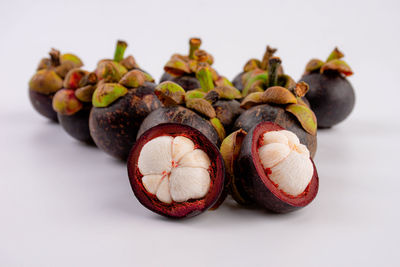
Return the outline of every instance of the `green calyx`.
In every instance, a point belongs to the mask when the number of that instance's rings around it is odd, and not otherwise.
[[[61,66],[63,64],[69,63],[69,62],[73,64],[75,68],[79,68],[79,67],[83,66],[83,63],[79,57],[73,54],[66,53],[68,54],[62,54],[60,58],[60,62]]]
[[[139,67],[139,66],[136,62],[135,58],[131,55],[128,56],[119,62],[122,66],[124,66],[127,70],[138,69]]]
[[[115,83],[105,83],[99,85],[94,92],[92,98],[92,103],[94,107],[106,107],[121,97],[128,93],[128,89],[125,87],[119,84]]]
[[[104,60],[99,63],[97,68],[95,72],[99,80],[103,80],[104,82],[109,83],[118,82],[127,71],[127,69],[120,64],[114,61],[106,60]]]
[[[72,115],[82,109],[83,105],[75,95],[75,91],[70,89],[63,89],[61,90],[60,90],[54,95],[52,105],[54,110],[58,113],[64,115]]]
[[[164,65],[164,70],[171,75],[177,77],[182,76],[186,74],[195,74],[199,67],[200,63],[206,63],[212,65],[214,60],[212,56],[205,51],[200,49],[201,44],[201,40],[198,38],[191,38],[189,41],[189,55],[173,54],[168,62]]]
[[[220,140],[224,140],[225,136],[226,138],[226,133],[224,127],[219,119],[215,117],[215,118],[210,119],[210,122],[211,124],[214,128],[218,134]]]
[[[129,88],[136,88],[142,86],[147,80],[145,75],[142,71],[136,70],[131,70],[124,75],[119,82],[122,85]]]
[[[202,91],[207,92],[213,89],[214,89],[214,83],[211,71],[207,65],[203,66],[202,66],[197,70],[196,74],[196,78],[199,80],[201,88]]]
[[[125,51],[127,47],[127,43],[125,41],[119,40],[118,39],[114,55],[114,61],[119,63],[120,62],[123,60]]]
[[[235,200],[239,203],[245,205],[250,204],[246,199],[239,191],[237,185],[237,181],[234,174],[234,168],[237,159],[239,155],[244,138],[248,134],[244,130],[240,129],[228,135],[223,141],[220,148],[220,152],[225,164],[226,175],[226,179],[228,179],[229,188],[230,193]]]
[[[92,98],[93,94],[96,89],[96,86],[94,85],[87,85],[82,87],[81,87],[76,90],[75,91],[75,95],[80,101],[85,102],[92,102]]]
[[[164,106],[169,106],[178,105],[184,103],[185,99],[185,95],[186,93],[184,89],[179,85],[173,82],[169,81],[165,81],[156,86],[155,91],[155,93]]]
[[[198,90],[189,90],[191,91],[187,91],[185,95],[185,99],[200,98],[204,98],[206,94],[205,92]]]
[[[344,54],[336,47],[330,54],[325,62],[321,60],[317,59],[313,59],[308,62],[305,69],[305,73],[303,74],[317,73],[315,72],[324,73],[328,71],[340,73],[345,76],[350,76],[354,73],[353,72],[349,65],[343,60]]]
[[[187,99],[186,102],[186,107],[190,109],[194,110],[198,113],[208,118],[214,118],[216,117],[216,113],[214,108],[210,102],[203,98],[194,98],[190,99]]]
[[[88,74],[88,72],[78,68],[76,68],[69,71],[64,79],[63,83],[63,87],[67,89],[74,89],[74,90],[80,87],[81,80]]]
[[[316,117],[312,110],[308,107],[302,104],[296,104],[298,103],[294,104],[291,104],[287,106],[286,105],[285,111],[289,112],[295,116],[298,120],[302,126],[305,131],[314,136],[316,135],[317,129],[317,122]]]
[[[255,69],[251,71],[242,76],[244,86],[242,93],[243,96],[247,96],[251,91],[260,91],[256,88],[261,88],[262,90],[262,85],[268,83],[268,72],[265,71],[261,69]]]
[[[29,82],[29,86],[30,90],[47,95],[55,92],[62,88],[63,84],[63,80],[60,76],[56,74],[56,72],[50,69],[43,69],[41,70],[40,70],[33,76]]]
[[[288,89],[280,86],[276,86],[270,87],[263,92],[255,92],[250,94],[245,97],[241,103],[241,108],[248,109],[254,106],[265,104],[281,105],[288,112],[293,114],[297,119],[300,123],[304,130],[313,135],[316,135],[317,123],[316,118],[313,112],[301,99],[308,91],[308,85],[304,82],[299,82],[294,88]]]

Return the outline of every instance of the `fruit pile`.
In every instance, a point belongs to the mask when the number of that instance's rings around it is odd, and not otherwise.
[[[268,46],[262,60],[250,59],[232,82],[217,72],[212,66],[214,59],[207,51],[199,49],[202,41],[198,38],[190,38],[188,55],[174,54],[164,66],[165,71],[158,85],[150,74],[140,68],[132,55],[125,56],[126,42],[118,40],[113,59],[101,59],[93,71],[83,71],[81,59],[72,54],[61,54],[58,50],[52,49],[49,57],[41,60],[36,72],[29,82],[29,97],[34,108],[42,115],[60,124],[70,136],[80,141],[92,144],[114,157],[126,161],[131,187],[139,202],[152,211],[168,217],[181,218],[197,215],[209,209],[216,209],[229,195],[238,203],[245,206],[253,205],[278,213],[285,213],[305,207],[315,198],[318,191],[319,179],[313,160],[317,147],[317,128],[329,128],[339,123],[349,116],[354,106],[355,98],[354,90],[346,77],[354,73],[343,59],[343,55],[336,47],[325,61],[313,59],[306,65],[305,72],[298,83],[284,72],[281,59],[275,56],[276,50]]]

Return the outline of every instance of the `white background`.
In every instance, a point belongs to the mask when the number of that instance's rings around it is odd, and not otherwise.
[[[399,266],[398,259],[400,235],[399,197],[400,193],[399,156],[400,118],[399,113],[400,1],[218,1],[147,1],[69,1],[63,4],[52,1],[1,1],[0,6],[0,100],[0,266],[259,266]],[[125,166],[97,149],[83,145],[69,137],[58,125],[49,122],[34,112],[27,98],[27,84],[39,61],[53,47],[78,54],[84,60],[87,69],[93,69],[99,58],[112,57],[116,39],[120,38],[129,42],[128,53],[133,53],[140,65],[156,77],[161,77],[163,65],[174,52],[188,53],[188,37],[199,36],[203,41],[203,47],[215,56],[215,69],[232,79],[251,56],[261,58],[267,44],[277,47],[287,73],[298,79],[309,59],[313,57],[325,58],[336,44],[343,50],[355,74],[350,80],[356,89],[357,99],[355,110],[349,119],[333,129],[319,132],[316,162],[320,177],[320,191],[314,202],[300,211],[284,215],[274,215],[261,210],[243,208],[230,201],[225,202],[219,210],[205,213],[189,220],[177,221],[165,219],[142,207],[131,192]]]

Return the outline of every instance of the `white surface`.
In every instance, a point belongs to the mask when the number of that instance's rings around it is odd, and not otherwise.
[[[276,1],[269,3],[265,1],[195,1],[147,1],[104,4],[102,0],[88,3],[81,1],[56,4],[52,1],[2,1],[0,5],[0,71],[1,75],[0,136],[0,266],[274,266],[398,266],[399,230],[399,136],[400,126],[397,102],[400,96],[398,85],[399,58],[400,1],[390,1]],[[267,44],[278,47],[287,73],[299,78],[307,61],[312,57],[325,58],[335,45],[339,45],[355,72],[350,79],[356,89],[357,103],[353,114],[348,120],[332,130],[319,132],[319,145],[316,162],[320,177],[320,191],[315,201],[303,210],[285,215],[273,215],[260,210],[244,209],[229,201],[216,211],[203,214],[190,220],[174,221],[162,218],[142,207],[131,192],[125,166],[96,149],[80,144],[65,134],[61,128],[43,119],[32,110],[27,97],[27,83],[39,60],[52,47],[74,52],[81,56],[90,70],[100,58],[112,56],[116,38],[123,38],[129,42],[128,54],[133,52],[140,65],[158,78],[162,72],[162,66],[173,52],[187,52],[187,39],[192,36],[202,36],[204,48],[212,52],[216,60],[215,67],[231,79],[250,57],[261,57]]]

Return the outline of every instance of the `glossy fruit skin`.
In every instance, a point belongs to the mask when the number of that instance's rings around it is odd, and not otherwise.
[[[233,127],[236,120],[244,111],[240,106],[239,102],[235,100],[219,100],[213,104],[213,106],[216,112],[217,116],[217,117],[221,122],[224,127],[226,132],[230,133]]]
[[[96,145],[101,149],[112,156],[122,160],[126,160],[129,154],[130,149],[135,142],[137,133],[140,126],[145,117],[153,111],[161,107],[161,103],[154,93],[155,84],[147,83],[145,85],[134,89],[129,89],[128,93],[114,102],[110,106],[102,108],[93,107],[89,119],[89,123],[90,133]]]
[[[167,217],[176,219],[196,216],[212,207],[218,200],[224,188],[225,178],[225,170],[223,160],[217,146],[211,142],[208,138],[195,128],[186,125],[173,123],[164,123],[151,128],[143,133],[132,148],[127,162],[129,179],[133,191],[140,203],[150,210],[154,212]],[[141,181],[142,176],[138,168],[138,160],[140,152],[145,144],[151,140],[162,135],[166,135],[175,137],[181,135],[185,136],[192,140],[196,146],[203,150],[210,157],[211,167],[211,186],[206,196],[202,199],[194,200],[190,200],[180,203],[174,202],[173,205],[167,204],[160,201],[153,195],[146,191]]]
[[[177,77],[175,77],[166,72],[161,76],[160,83],[164,82],[165,81],[170,81],[174,82],[178,84],[186,91],[197,89],[202,87],[201,86],[200,83],[194,75],[185,75]]]
[[[58,118],[60,124],[67,133],[72,137],[78,140],[89,144],[93,144],[93,140],[90,134],[89,125],[89,118],[92,106],[91,103],[85,103],[82,109],[76,113],[72,115],[63,115],[59,113],[57,114]]]
[[[241,93],[244,87],[242,80],[242,78],[245,73],[246,72],[242,72],[235,76],[235,77],[232,81],[232,83],[236,89],[237,88]]]
[[[270,211],[278,213],[287,213],[301,208],[309,204],[315,197],[318,191],[319,183],[319,178],[314,164],[314,173],[305,195],[296,197],[291,197],[280,191],[272,182],[268,177],[260,161],[258,154],[258,141],[261,135],[266,131],[270,131],[283,130],[284,128],[274,123],[268,122],[264,122],[257,125],[250,130],[244,139],[241,148],[237,161],[234,167],[236,185],[242,193],[244,198],[249,201],[261,206]]]
[[[305,96],[309,101],[311,108],[314,112],[317,118],[319,128],[329,128],[341,122],[349,116],[353,109],[355,104],[355,93],[353,88],[349,81],[337,72],[327,72],[323,74],[317,73],[306,74],[300,79],[309,85],[309,91]]]
[[[184,107],[180,106],[174,106],[170,107],[163,107],[156,110],[152,112],[146,117],[141,125],[137,135],[137,139],[145,132],[151,128],[159,124],[166,123],[173,123],[186,125],[194,128],[200,131],[204,135],[213,143],[219,146],[221,142],[219,138],[218,134],[210,122],[206,120],[202,117],[196,113]]]
[[[317,146],[317,136],[314,136],[306,132],[302,127],[295,116],[290,113],[285,111],[285,109],[279,106],[275,106],[268,104],[264,104],[262,105],[255,106],[243,112],[236,121],[233,128],[233,131],[239,130],[241,128],[247,132],[249,132],[251,128],[262,122],[267,122],[265,121],[273,122],[296,134],[300,140],[302,144],[306,145],[310,152],[312,158],[314,157],[316,152]]]
[[[55,93],[49,94],[44,94],[31,90],[29,90],[29,95],[30,101],[35,110],[40,114],[45,117],[55,122],[58,122],[57,114],[53,109],[52,104],[53,98]]]

